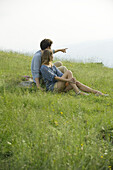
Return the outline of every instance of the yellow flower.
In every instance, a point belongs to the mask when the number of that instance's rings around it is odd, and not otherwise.
[[[58,126],[58,122],[56,121],[54,121],[55,125]]]
[[[111,166],[109,166],[107,167],[111,170]]]
[[[83,144],[80,145],[83,146]]]
[[[103,156],[100,157],[103,158]]]
[[[62,116],[63,113],[64,112],[60,112]]]

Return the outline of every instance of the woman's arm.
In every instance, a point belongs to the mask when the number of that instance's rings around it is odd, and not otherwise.
[[[60,77],[56,77],[54,78],[58,81],[62,81],[65,82],[74,83],[75,85],[74,79],[73,78],[69,79],[67,79]]]

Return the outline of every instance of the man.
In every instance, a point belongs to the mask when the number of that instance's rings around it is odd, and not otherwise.
[[[34,83],[35,82],[38,89],[42,89],[40,85],[40,76],[41,78],[40,72],[41,62],[41,58],[42,54],[45,49],[51,49],[51,45],[54,43],[49,39],[45,39],[41,41],[40,46],[41,50],[38,51],[34,54],[31,65],[31,70],[33,78]],[[64,72],[68,70],[67,69],[64,65],[63,67],[61,62],[57,62],[53,64],[60,69],[60,72],[61,70],[64,74]],[[60,51],[61,52],[66,53],[66,49],[68,48],[63,49],[53,50],[53,53],[56,53]]]

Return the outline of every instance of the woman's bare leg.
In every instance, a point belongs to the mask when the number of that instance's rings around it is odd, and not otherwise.
[[[78,81],[76,81],[76,84],[79,89],[85,92],[92,93],[96,94],[97,93],[101,95],[104,94],[99,91],[93,89],[83,84]]]
[[[83,84],[78,81],[77,82],[75,78],[74,77],[75,80],[75,84],[71,83],[69,83],[69,84],[66,88],[65,82],[58,81],[57,83],[57,87],[58,91],[68,91],[72,89],[74,90],[76,94],[79,94],[88,95],[85,93],[79,91],[81,90],[85,92],[92,93],[99,95],[105,95],[103,93],[97,90],[91,88]],[[62,77],[68,79],[69,79],[73,78],[73,75],[71,71],[67,70],[63,75]]]
[[[61,81],[57,82],[57,89],[58,89],[58,91],[65,91],[65,90],[70,90],[73,89],[75,91],[76,94],[83,94],[83,95],[87,95],[86,94],[79,91],[78,87],[76,86],[76,84],[73,84],[73,83],[69,83],[69,86],[67,86],[67,87],[65,86],[65,82],[61,82]],[[67,71],[63,74],[62,78],[70,79],[73,78],[72,72],[68,70],[68,71]],[[65,87],[66,87],[66,88]]]
[[[69,91],[73,89],[71,85],[69,83],[69,85],[65,87],[64,92],[65,92]]]
[[[66,86],[66,84],[65,86],[66,82],[58,81],[57,83],[57,87],[58,91],[64,91],[64,90]],[[72,72],[68,70],[69,71],[67,71],[63,74],[62,78],[69,79],[71,79],[73,77]],[[74,84],[70,83],[70,84],[73,90],[77,93],[79,92],[79,90],[77,86],[75,85],[77,84]],[[71,85],[71,84],[72,84],[73,85]]]

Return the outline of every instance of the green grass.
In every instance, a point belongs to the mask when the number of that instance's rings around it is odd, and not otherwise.
[[[109,97],[99,96],[98,97],[93,94],[86,96],[75,96],[73,91],[66,93],[55,93],[38,91],[35,87],[31,88],[21,88],[17,85],[22,79],[22,75],[31,75],[31,71],[30,67],[32,58],[21,54],[10,52],[9,53],[0,51],[0,56],[0,169],[7,170],[9,169],[14,170],[26,169],[51,170],[77,170],[82,169],[95,170],[99,169],[104,170],[113,168],[113,96],[113,69],[107,68],[101,64],[91,63],[74,63],[63,61],[63,63],[68,69],[72,70],[74,76],[83,83],[102,92],[110,94]]]

